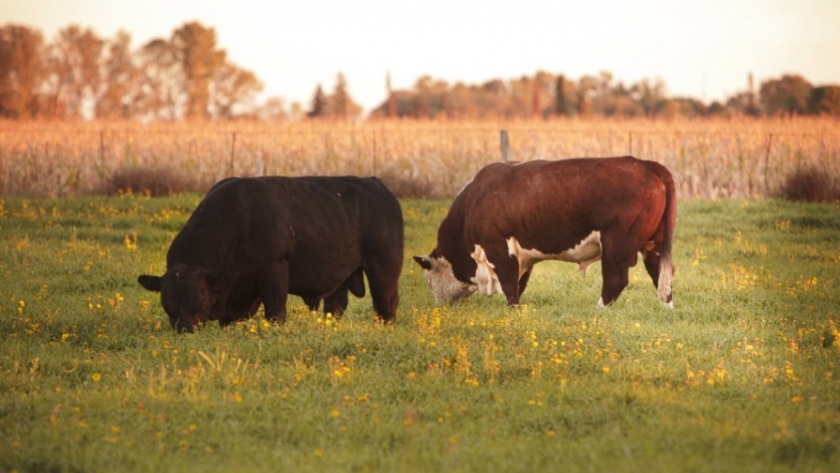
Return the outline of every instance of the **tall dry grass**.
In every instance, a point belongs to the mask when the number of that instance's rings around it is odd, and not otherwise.
[[[355,123],[296,122],[292,123],[175,123],[93,122],[89,123],[0,121],[0,195],[61,196],[109,191],[133,172],[171,177],[188,190],[204,190],[224,176],[340,174],[376,175],[382,177],[400,196],[451,197],[484,165],[500,159],[500,129],[509,131],[512,160],[632,154],[641,158],[659,161],[672,169],[682,198],[739,198],[773,196],[798,169],[813,168],[832,176],[840,176],[840,120],[825,118],[784,119],[678,120],[565,120],[508,122],[476,121],[395,121]]]

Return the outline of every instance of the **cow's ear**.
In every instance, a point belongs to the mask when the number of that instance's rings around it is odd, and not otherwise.
[[[431,270],[432,266],[432,264],[431,259],[425,256],[413,256],[413,259],[425,270]]]
[[[156,292],[160,292],[161,290],[160,284],[161,278],[157,276],[143,275],[138,276],[138,282],[141,286],[150,291]]]

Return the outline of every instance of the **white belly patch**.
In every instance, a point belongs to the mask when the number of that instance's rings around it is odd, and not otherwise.
[[[519,278],[536,263],[547,260],[557,260],[578,263],[580,271],[585,271],[589,265],[601,259],[601,253],[600,232],[594,231],[573,247],[556,254],[547,254],[535,249],[526,249],[521,246],[514,236],[506,239],[509,255],[517,259],[519,266]],[[489,261],[485,251],[480,245],[476,244],[475,249],[471,256],[477,264],[476,273],[471,279],[476,286],[478,291],[485,295],[504,294],[493,263]]]
[[[594,231],[573,247],[563,251],[558,254],[547,254],[535,249],[527,249],[522,247],[515,237],[507,238],[508,254],[518,259],[520,271],[520,276],[535,264],[541,261],[548,260],[557,260],[575,263],[578,263],[580,271],[585,271],[589,265],[601,259],[601,251],[600,232]]]

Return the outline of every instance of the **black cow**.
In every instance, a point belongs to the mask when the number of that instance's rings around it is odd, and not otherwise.
[[[323,298],[325,312],[341,313],[348,305],[348,291],[359,297],[365,294],[363,274],[367,275],[376,316],[384,322],[395,322],[398,300],[398,279],[402,268],[404,239],[402,211],[396,198],[378,178],[340,177],[282,177],[230,178],[219,182],[207,194],[172,243],[167,254],[167,271],[161,276],[140,275],[138,281],[145,289],[161,292],[161,301],[173,328],[188,331],[209,320],[217,320],[224,325],[252,316],[262,301],[267,318],[281,322],[285,321],[287,294],[300,295],[310,307],[317,308]]]
[[[645,266],[658,291],[660,302],[672,308],[672,279],[674,271],[671,253],[677,206],[674,181],[669,171],[660,164],[628,156],[612,158],[573,159],[552,161],[540,160],[517,164],[493,163],[480,170],[475,177],[455,198],[448,214],[439,228],[436,247],[429,256],[413,257],[425,271],[427,281],[437,301],[449,303],[468,297],[477,290],[485,294],[504,293],[510,306],[518,304],[535,263],[550,259],[579,263],[581,271],[594,261],[602,260],[603,283],[600,305],[609,305],[616,300],[628,283],[628,269],[636,264],[638,252],[642,253]]]

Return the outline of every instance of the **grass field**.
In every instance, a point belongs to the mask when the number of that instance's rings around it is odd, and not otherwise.
[[[403,200],[407,240],[398,321],[393,327],[373,323],[370,301],[354,299],[341,321],[310,312],[294,297],[287,324],[275,326],[260,317],[222,329],[213,324],[190,336],[173,333],[156,297],[135,284],[137,274],[163,272],[166,248],[200,199],[196,194],[154,199],[128,196],[38,200],[0,199],[0,470],[25,472],[186,471],[570,471],[840,472],[840,205],[771,201],[682,201],[675,244],[675,310],[663,310],[642,267],[632,269],[630,286],[611,309],[597,309],[601,267],[595,264],[583,278],[571,264],[547,263],[537,266],[520,308],[506,308],[503,298],[479,296],[452,307],[437,307],[410,255],[427,253],[433,246],[435,231],[448,206],[448,201]]]

